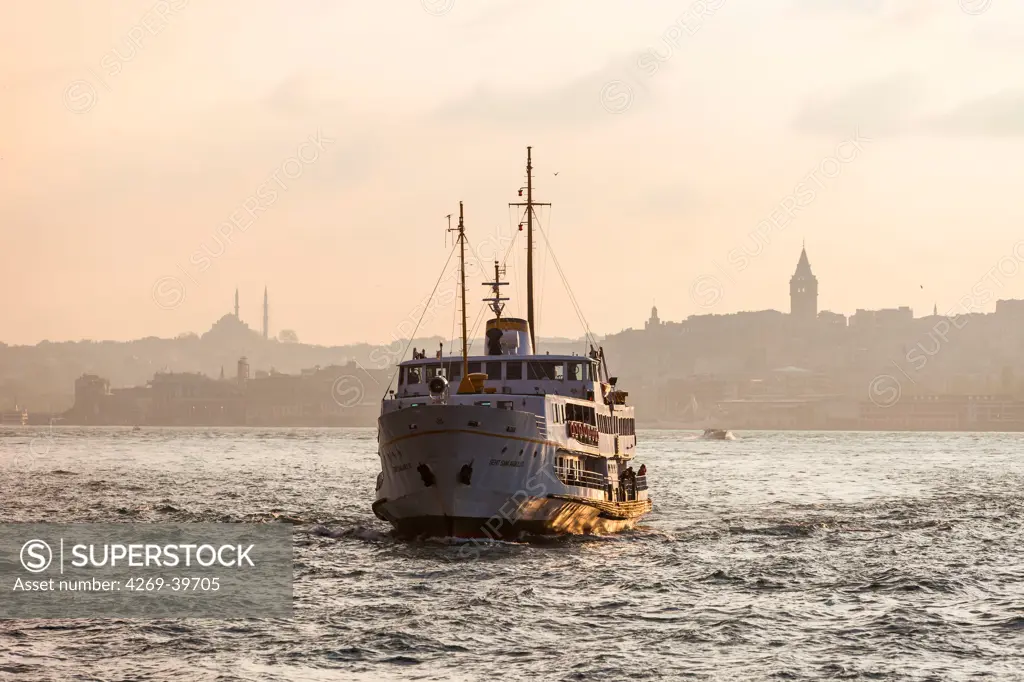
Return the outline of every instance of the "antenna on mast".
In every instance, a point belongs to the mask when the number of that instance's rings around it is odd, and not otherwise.
[[[485,286],[491,286],[493,294],[493,297],[483,299],[484,302],[488,303],[496,318],[500,318],[503,310],[505,306],[504,302],[510,299],[506,297],[501,297],[500,286],[508,286],[508,282],[499,281],[506,272],[506,268],[495,259],[494,264],[495,276],[493,282],[486,282],[482,284]]]
[[[550,203],[533,202],[532,193],[532,146],[527,146],[527,185],[519,189],[519,196],[522,196],[524,188],[527,193],[525,202],[509,203],[510,206],[526,207],[527,241],[527,313],[531,345],[536,353],[534,314],[533,275],[533,223],[534,217],[533,206],[550,206]]]

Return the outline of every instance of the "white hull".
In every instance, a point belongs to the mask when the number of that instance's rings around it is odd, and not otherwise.
[[[606,490],[563,483],[554,475],[554,463],[560,444],[547,438],[545,426],[538,424],[537,416],[530,412],[489,407],[449,404],[412,407],[383,414],[379,421],[379,437],[382,472],[374,510],[379,517],[390,522],[401,534],[501,538],[517,537],[524,533],[608,533],[630,528],[650,506],[650,502],[609,503]]]

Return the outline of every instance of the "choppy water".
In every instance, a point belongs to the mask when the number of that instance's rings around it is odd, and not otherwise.
[[[29,429],[0,429],[0,521],[273,521],[294,523],[295,619],[288,621],[0,621],[0,679],[31,680],[64,679],[374,680],[829,679],[923,680],[1024,679],[1024,450],[1020,436],[993,434],[739,433],[740,440],[707,442],[685,432],[641,432],[641,458],[648,466],[655,511],[638,530],[620,536],[487,545],[477,554],[445,543],[394,541],[369,508],[378,467],[373,430],[321,430]]]

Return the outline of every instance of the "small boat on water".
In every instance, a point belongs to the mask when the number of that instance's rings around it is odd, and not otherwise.
[[[722,429],[713,429],[709,428],[705,429],[701,437],[708,440],[736,440],[735,435],[730,431]]]
[[[503,316],[502,271],[497,261],[488,304],[494,317],[486,322],[484,353],[468,354],[465,284],[465,230],[461,203],[456,231],[460,260],[462,336],[462,355],[434,356],[413,349],[413,358],[400,363],[396,390],[387,390],[378,422],[378,447],[381,466],[372,509],[377,517],[391,524],[400,536],[517,539],[524,535],[605,534],[632,528],[652,507],[647,488],[646,465],[632,470],[637,441],[633,406],[626,403],[628,393],[617,387],[617,378],[609,375],[603,348],[566,355],[538,354],[534,345],[533,256],[534,205],[532,193],[532,165],[528,147],[525,202],[511,205],[525,208],[527,248],[527,319]]]
[[[0,412],[0,425],[9,426],[25,426],[28,422],[28,411],[20,407],[16,404],[13,410]]]

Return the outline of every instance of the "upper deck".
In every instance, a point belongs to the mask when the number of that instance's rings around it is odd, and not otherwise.
[[[601,399],[601,393],[597,360],[577,355],[486,355],[468,357],[468,373],[483,373],[487,375],[484,385],[484,392],[517,395],[564,395],[588,400]],[[436,376],[443,376],[454,389],[462,378],[463,361],[459,355],[439,358],[423,358],[405,361],[399,365],[398,383],[395,398],[429,396],[428,383]]]

